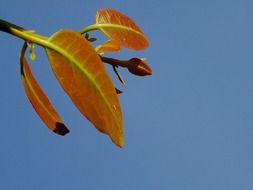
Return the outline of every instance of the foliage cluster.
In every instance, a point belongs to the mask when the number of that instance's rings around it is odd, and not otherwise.
[[[34,109],[49,129],[58,134],[63,135],[67,134],[69,130],[64,124],[62,120],[33,75],[25,55],[27,48],[29,51],[31,60],[36,59],[34,48],[35,45],[39,45],[45,49],[51,67],[59,83],[75,105],[84,116],[100,131],[108,135],[117,146],[122,147],[124,143],[123,126],[122,115],[118,95],[121,91],[114,87],[112,80],[106,71],[103,63],[110,64],[121,82],[126,84],[116,68],[123,67],[128,69],[130,73],[140,76],[152,75],[152,71],[145,59],[137,58],[132,58],[128,60],[120,60],[104,56],[104,53],[110,51],[118,51],[123,47],[135,50],[140,50],[148,47],[148,41],[144,34],[132,19],[116,10],[110,9],[104,9],[97,11],[95,24],[90,25],[79,31],[67,30],[60,30],[48,37],[38,34],[32,30],[28,30],[16,25],[0,19],[0,30],[25,40],[20,55],[21,77],[26,94]],[[97,40],[94,38],[90,38],[89,33],[94,30],[99,30],[108,37],[107,41],[93,48],[92,42]]]

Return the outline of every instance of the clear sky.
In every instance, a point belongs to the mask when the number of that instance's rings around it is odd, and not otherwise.
[[[146,50],[138,52],[122,50],[120,54],[111,54],[110,56],[119,58],[146,57],[153,70],[153,76],[141,78],[133,76],[124,70],[120,70],[128,85],[123,88],[117,81],[115,85],[124,91],[120,98],[124,117],[125,137],[125,146],[122,150],[113,145],[108,137],[100,133],[77,111],[56,81],[52,73],[43,49],[36,47],[37,60],[31,64],[39,82],[50,98],[68,127],[72,132],[64,137],[58,136],[47,129],[35,113],[25,95],[20,81],[18,55],[23,41],[3,33],[0,34],[0,50],[1,58],[0,81],[1,88],[0,101],[1,122],[0,145],[0,189],[9,190],[70,190],[102,190],[212,190],[253,190],[253,36],[253,0],[166,0],[156,1],[152,0],[126,1],[110,0],[106,1],[88,0],[45,0],[41,1],[23,0],[0,0],[0,17],[45,35],[51,35],[62,27],[77,30],[94,22],[96,10],[103,8],[114,8],[132,17],[150,39],[150,47]]]

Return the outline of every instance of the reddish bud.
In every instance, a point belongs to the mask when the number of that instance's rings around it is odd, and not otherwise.
[[[148,65],[146,62],[146,59],[135,58],[131,58],[133,59],[128,60],[128,65],[127,67],[130,73],[131,72],[133,74],[140,76],[152,75],[152,70]]]

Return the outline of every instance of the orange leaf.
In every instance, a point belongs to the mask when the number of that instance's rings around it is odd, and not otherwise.
[[[112,39],[119,41],[122,45],[123,46],[131,49],[138,50],[148,47],[148,41],[144,34],[141,30],[135,23],[133,20],[132,20],[127,16],[115,10],[111,9],[104,9],[97,11],[96,18],[96,24],[98,25],[98,29],[99,29],[109,37]]]
[[[109,40],[107,41],[102,44],[98,45],[95,49],[98,54],[103,54],[104,52],[113,51],[119,51],[120,49],[120,43],[118,41],[114,40]]]
[[[64,135],[70,131],[66,128],[66,127],[62,122],[59,116],[50,102],[47,97],[44,93],[35,79],[30,69],[26,59],[24,57],[21,63],[21,75],[22,83],[28,98],[30,101],[33,107],[39,116],[47,126],[50,129],[56,133],[62,135]]]
[[[100,131],[110,136],[113,142],[117,145],[121,147],[123,146],[123,132],[122,115],[118,97],[112,82],[108,75],[100,58],[95,50],[86,39],[76,32],[68,30],[61,30],[49,38],[49,42],[55,46],[54,50],[50,49],[46,49],[51,66],[60,84],[82,114]]]

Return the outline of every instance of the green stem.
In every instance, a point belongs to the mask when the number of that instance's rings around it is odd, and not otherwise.
[[[33,31],[29,30],[27,30],[21,27],[6,21],[0,19],[0,31],[2,31],[8,33],[24,40],[27,42],[36,44],[41,46],[44,48],[52,49],[53,50],[67,57],[66,52],[57,46],[53,43],[51,43],[48,39],[48,37],[38,34]],[[97,29],[96,23],[87,27],[80,31],[80,32],[84,32],[84,33],[88,31]]]
[[[33,31],[29,30],[27,30],[17,25],[11,23],[4,20],[0,19],[0,31],[2,31],[10,34],[22,39],[26,42],[33,43],[41,46],[45,48],[51,49],[61,54],[66,57],[68,57],[68,56],[65,51],[49,41],[48,37],[38,34]],[[127,60],[119,60],[111,58],[100,56],[100,57],[103,62],[111,64],[113,66],[119,66],[127,68],[129,67],[129,61]],[[99,25],[97,24],[93,24],[79,31],[82,34],[92,30],[99,30]]]
[[[10,27],[15,28],[21,30],[25,30],[25,29],[21,27],[11,23],[4,20],[0,19],[0,31],[9,32],[10,28]]]
[[[41,46],[49,48],[53,48],[53,47],[49,42],[48,44],[48,39],[46,36],[40,35],[31,30],[27,30],[19,26],[6,21],[0,19],[0,31],[2,31],[8,33],[24,40],[28,42],[34,43]]]
[[[21,27],[8,22],[3,20],[0,20],[0,31],[2,31],[8,33],[24,40],[29,43],[33,43],[42,46],[43,48],[50,49],[51,49],[61,54],[65,57],[68,57],[67,53],[62,49],[57,46],[53,43],[51,43],[48,39],[48,37],[38,34],[33,31],[29,30],[27,30]]]
[[[89,31],[98,30],[99,28],[97,24],[93,24],[93,25],[88,26],[80,30],[79,33],[82,34],[89,32]]]

